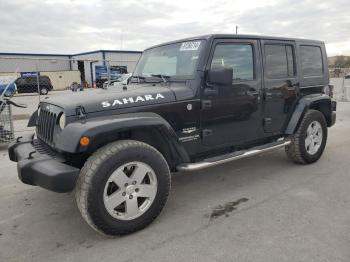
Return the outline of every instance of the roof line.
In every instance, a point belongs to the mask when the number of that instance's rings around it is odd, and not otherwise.
[[[35,53],[19,53],[13,52],[15,53],[7,52],[0,52],[0,55],[11,55],[28,56],[64,56],[68,57],[72,55],[66,54],[51,54]]]
[[[142,53],[142,51],[128,50],[97,50],[93,51],[89,51],[80,53],[72,54],[69,56],[74,56],[90,54],[97,53],[101,53],[105,52],[110,53]]]
[[[48,54],[42,53],[22,53],[12,52],[14,53],[8,52],[0,52],[0,55],[6,55],[25,56],[46,56],[65,57],[69,57],[69,58],[73,56],[83,55],[97,53],[104,53],[102,52],[111,53],[134,53],[141,54],[142,52],[143,51],[125,50],[94,50],[96,51],[91,51],[73,54],[58,54],[46,53]]]

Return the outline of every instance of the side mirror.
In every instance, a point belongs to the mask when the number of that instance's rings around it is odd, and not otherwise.
[[[208,70],[208,79],[210,84],[225,85],[230,85],[232,84],[233,74],[233,68],[229,67],[214,67]]]

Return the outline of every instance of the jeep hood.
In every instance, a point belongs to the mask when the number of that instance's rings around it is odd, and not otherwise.
[[[54,97],[48,97],[41,102],[52,104],[60,107],[64,109],[66,115],[69,116],[76,115],[76,108],[80,106],[84,108],[86,113],[93,113],[101,111],[114,110],[124,108],[149,105],[172,102],[176,101],[176,92],[167,86],[147,84],[143,85],[140,84],[136,85],[128,85],[125,91],[122,86],[118,87],[111,87],[107,89],[88,89],[82,92],[74,92]],[[181,89],[185,89],[189,90],[189,88],[184,85]]]

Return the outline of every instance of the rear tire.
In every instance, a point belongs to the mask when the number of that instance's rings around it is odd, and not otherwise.
[[[123,140],[108,144],[97,151],[89,158],[82,169],[77,182],[76,191],[76,199],[77,205],[85,221],[94,229],[100,233],[111,235],[125,235],[142,229],[148,225],[159,215],[167,200],[170,189],[170,171],[166,161],[160,152],[151,146],[142,142],[131,140]]]
[[[308,110],[302,120],[296,132],[292,137],[291,144],[285,147],[286,154],[293,162],[301,164],[307,164],[315,162],[320,158],[325,148],[327,139],[327,123],[324,116],[320,111],[314,110]]]

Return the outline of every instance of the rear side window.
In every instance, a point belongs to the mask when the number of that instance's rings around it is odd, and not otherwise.
[[[302,45],[301,47],[300,45],[301,62],[302,74],[304,77],[321,76],[323,75],[323,68],[322,57],[321,48],[318,46],[312,46]]]
[[[253,52],[253,48],[251,44],[240,44],[218,44],[215,49],[214,54],[212,59],[211,68],[216,67],[229,67],[233,68],[233,80],[239,81],[252,80],[254,79],[254,67]]]
[[[265,47],[265,74],[268,78],[272,79],[289,78],[295,76],[295,71],[293,49],[292,45],[268,44]]]
[[[17,84],[22,85],[27,85],[35,82],[36,80],[36,78],[28,77],[22,77],[17,80]]]

